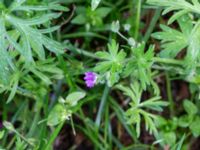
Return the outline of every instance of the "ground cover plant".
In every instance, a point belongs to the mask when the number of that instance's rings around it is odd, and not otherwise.
[[[200,120],[200,0],[194,0],[60,0],[0,0],[0,137],[0,150],[114,150],[200,150]]]

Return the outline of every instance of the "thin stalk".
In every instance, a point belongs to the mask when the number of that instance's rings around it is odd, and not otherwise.
[[[161,12],[162,9],[157,9],[155,12],[153,17],[151,21],[148,29],[145,34],[144,38],[144,42],[147,42],[150,37],[152,32],[153,32],[155,26],[160,16]]]
[[[138,37],[140,24],[140,20],[141,6],[141,0],[137,0],[136,6],[135,7],[137,8],[136,12],[136,16],[135,21],[136,19],[135,24],[135,28],[134,37],[137,41]]]
[[[51,145],[52,146],[54,141],[62,128],[64,124],[64,121],[60,123],[55,130],[52,135],[51,135],[46,147],[45,146],[45,150],[47,150],[51,149]]]
[[[185,63],[183,61],[174,59],[167,58],[163,58],[155,57],[153,59],[154,62],[161,63],[171,64],[178,65],[182,65]]]
[[[153,61],[159,63],[171,64],[176,65],[181,65],[181,66],[185,63],[181,60],[178,60],[169,58],[165,58],[155,57],[154,56]],[[66,48],[70,50],[70,51],[78,53],[91,58],[98,59],[99,59],[96,55],[92,53],[82,49],[77,48],[71,45]],[[125,62],[127,62],[132,59],[134,59],[134,57],[130,57],[130,58],[125,59]],[[200,67],[200,64],[198,64],[197,67]],[[126,36],[124,39],[127,41],[127,40]]]
[[[11,148],[15,142],[16,141],[16,137],[15,135],[9,143],[6,149],[9,149],[7,150],[11,149]]]
[[[13,131],[23,140],[28,144],[33,147],[34,147],[34,144],[30,142],[27,138],[22,135],[16,130]]]
[[[73,120],[72,116],[70,119],[71,123],[71,125],[74,136],[76,135],[76,132]]]
[[[94,54],[82,49],[74,47],[75,46],[69,45],[65,47],[67,48],[65,49],[71,50],[69,51],[75,52],[79,54],[83,54],[82,55],[96,59],[98,59],[98,57]]]
[[[106,84],[103,94],[103,96],[102,96],[99,108],[95,122],[96,126],[99,128],[102,116],[106,102],[108,94],[109,94],[110,89]]]
[[[128,40],[122,33],[118,31],[117,34],[122,38],[128,42]]]
[[[37,124],[39,120],[40,116],[40,108],[41,110],[40,106],[35,113],[36,113],[33,120],[32,124],[29,131],[27,135],[27,137],[32,137],[35,133],[37,129],[38,124]]]

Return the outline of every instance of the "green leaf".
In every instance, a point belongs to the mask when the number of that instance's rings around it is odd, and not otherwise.
[[[0,20],[0,83],[7,85],[9,84],[10,74],[10,66],[13,66],[11,59],[7,51],[6,43],[5,38],[6,37],[5,30],[4,21],[1,17]]]
[[[182,116],[178,119],[178,124],[180,127],[184,127],[185,128],[189,126],[193,120],[194,116],[184,115]]]
[[[23,11],[32,11],[30,10],[37,11],[42,11],[53,10],[62,11],[66,12],[70,10],[69,9],[63,6],[62,6],[59,4],[52,2],[54,3],[50,3],[46,5],[40,5],[36,6],[32,5],[34,6],[28,5],[29,6],[23,5],[21,5],[12,9],[13,11],[17,11],[15,10],[20,11],[18,10]]]
[[[120,28],[120,25],[118,19],[117,21],[113,21],[111,25],[111,31],[115,33],[119,32]]]
[[[66,98],[66,102],[68,105],[73,107],[73,106],[77,105],[78,101],[85,97],[86,93],[84,92],[72,92],[74,93],[70,93]]]
[[[92,10],[95,10],[98,6],[101,1],[102,0],[92,0],[91,5]]]
[[[19,150],[26,149],[27,145],[24,141],[21,140],[19,136],[17,136],[17,139],[15,143],[16,150]]]
[[[115,83],[119,81],[119,77],[120,78],[118,73],[111,72],[107,72],[106,77],[106,78],[108,82],[107,83],[109,87],[112,87]]]
[[[176,134],[173,132],[164,132],[163,135],[164,141],[165,139],[166,144],[170,145],[174,145],[176,142]]]
[[[11,131],[15,131],[15,129],[13,125],[11,125],[13,124],[7,121],[5,121],[4,120],[3,125],[7,130]]]
[[[39,29],[39,32],[43,34],[50,33],[55,31],[59,29],[61,27],[58,25],[56,26],[50,27],[46,29]]]
[[[3,138],[5,131],[6,130],[2,130],[1,132],[0,130],[0,140]]]
[[[116,42],[115,40],[112,40],[110,44],[108,44],[108,52],[104,51],[98,52],[94,54],[101,59],[103,59],[98,63],[97,63],[94,69],[94,71],[96,71],[105,76],[106,76],[108,86],[111,86],[117,82],[120,78],[120,73],[122,72],[124,65],[123,61],[125,60],[126,54],[123,50],[120,50],[119,52],[119,46]]]
[[[43,73],[34,68],[30,68],[30,71],[33,73],[43,81],[44,81],[45,84],[50,85],[52,83],[49,77]]]
[[[161,128],[165,126],[165,124],[166,126],[168,122],[167,121],[164,117],[159,116],[155,119],[155,123],[157,127]]]
[[[157,32],[152,34],[152,38],[153,37],[157,39],[161,40],[162,44],[163,51],[160,52],[161,57],[173,58],[174,57],[184,48],[188,45],[188,37],[182,33],[176,30],[171,28],[164,25],[160,25],[160,26],[163,31],[161,32]]]
[[[71,23],[80,25],[85,24],[87,20],[86,21],[86,16],[82,14],[80,14],[74,18],[71,22]]]
[[[161,106],[162,107],[167,105],[167,103],[163,101],[159,101],[160,97],[154,97],[150,99],[148,99],[143,102],[139,101],[141,100],[142,92],[141,85],[136,82],[134,83],[136,84],[132,84],[131,83],[130,88],[120,85],[117,85],[117,89],[118,88],[123,91],[125,95],[129,96],[131,98],[131,102],[129,103],[130,107],[131,108],[128,108],[125,114],[127,118],[127,121],[129,124],[132,123],[136,125],[136,130],[138,137],[140,133],[140,130],[141,118],[144,118],[145,122],[146,130],[147,130],[151,133],[150,134],[152,133],[156,135],[157,134],[156,123],[157,116],[145,110],[146,109],[150,109],[158,111],[162,110]]]
[[[58,42],[53,40],[46,36],[42,36],[42,41],[44,46],[50,51],[55,53],[56,54],[60,54],[64,53],[64,48],[65,48],[62,44]]]
[[[103,73],[107,71],[111,68],[112,64],[112,62],[108,61],[103,61],[105,62],[100,62],[95,66],[94,70],[95,72],[99,72]]]
[[[6,15],[6,19],[10,22],[12,22],[14,24],[18,24],[30,26],[35,25],[43,24],[53,19],[57,18],[62,14],[60,13],[48,13],[46,14],[45,14],[41,16],[37,16],[33,18],[29,19],[21,19],[14,16]]]
[[[162,0],[164,1],[156,0],[147,0],[147,3],[154,5],[161,6],[165,7],[165,9],[163,13],[164,14],[169,13],[171,11],[178,11],[175,13],[179,13],[179,16],[184,15],[182,14],[186,14],[182,12],[183,10],[188,12],[192,12],[195,13],[200,14],[200,3],[196,0],[192,0],[192,3],[185,0]],[[181,10],[181,14],[180,12]]]
[[[133,55],[125,65],[125,69],[123,70],[123,74],[122,74],[124,77],[133,76],[135,80],[140,81],[141,86],[142,84],[142,89],[146,90],[146,89],[148,85],[152,85],[153,87],[153,83],[152,76],[151,67],[153,64],[154,50],[154,46],[149,46],[148,51],[147,49],[145,53],[145,43],[141,43],[136,47],[132,47],[131,50]]]
[[[110,58],[110,57],[109,53],[100,51],[98,52],[96,52],[95,55],[101,59],[109,60]]]
[[[60,104],[56,104],[51,111],[49,115],[47,121],[48,119],[47,123],[49,126],[53,126],[57,125],[62,122],[66,120],[67,118],[71,116],[71,113],[69,111],[67,112],[65,107],[63,106],[65,105]]]
[[[186,137],[185,138],[185,133],[176,145],[173,146],[175,147],[172,147],[172,150],[181,150],[183,145],[183,143]]]
[[[25,0],[14,0],[11,5],[10,4],[9,10],[11,10],[11,11],[20,6],[27,1]]]
[[[192,28],[193,30],[193,25],[192,20],[189,15],[185,15],[181,17],[177,20],[179,25],[182,32],[185,36],[185,37],[189,37],[191,34]]]
[[[200,37],[200,20],[194,27],[191,33],[191,35],[189,39],[189,44],[187,52],[186,61],[189,63],[187,63],[189,67],[194,68],[196,67],[197,63],[200,59],[200,39],[199,41]],[[191,63],[192,62],[194,63]]]
[[[196,116],[194,120],[189,127],[192,133],[195,137],[198,137],[200,134],[200,117]]]
[[[111,10],[111,8],[107,7],[101,7],[97,9],[95,10],[97,11],[95,11],[97,15],[98,16],[102,18],[106,17],[110,12]]]
[[[188,13],[188,10],[182,10],[176,13],[171,17],[170,18],[168,22],[168,24],[171,24],[172,23],[179,18],[185,14]]]
[[[15,95],[18,87],[19,77],[20,76],[16,75],[13,77],[14,82],[13,80],[13,85],[9,96],[6,103],[7,103],[11,102]]]
[[[29,42],[30,40],[30,45],[35,53],[39,56],[40,59],[44,60],[45,58],[45,51],[41,42],[41,40],[38,40],[42,38],[36,34],[30,34],[30,36],[28,38]],[[36,37],[38,38],[35,38]]]
[[[196,106],[195,107],[195,103],[194,105],[191,101],[187,100],[184,100],[183,105],[183,106],[185,110],[188,114],[188,115],[192,115],[191,116],[196,114],[198,110]]]

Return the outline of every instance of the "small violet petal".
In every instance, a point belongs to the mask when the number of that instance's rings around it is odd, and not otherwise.
[[[85,75],[84,79],[87,87],[91,88],[94,87],[95,83],[96,83],[97,77],[96,73],[92,72],[86,72]]]

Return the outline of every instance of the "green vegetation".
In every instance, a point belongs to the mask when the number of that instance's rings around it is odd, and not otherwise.
[[[200,0],[194,0],[59,0],[0,0],[0,126],[0,150],[81,150],[155,150],[159,149],[172,150],[199,150],[200,121]]]

